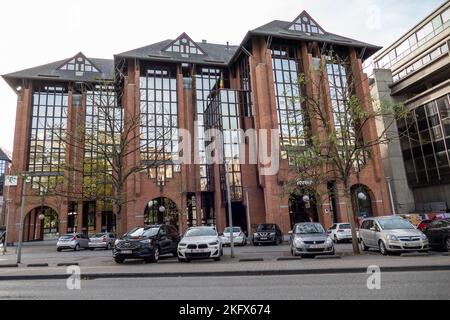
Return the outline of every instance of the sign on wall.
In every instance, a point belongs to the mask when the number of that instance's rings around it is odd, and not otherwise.
[[[5,186],[11,187],[11,186],[13,187],[18,185],[18,176],[5,176]]]

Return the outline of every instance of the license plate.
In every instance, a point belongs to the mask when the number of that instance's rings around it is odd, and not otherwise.
[[[261,237],[260,240],[267,240],[269,238],[265,237]]]
[[[418,242],[414,243],[405,243],[404,246],[407,247],[416,247],[420,246],[420,243],[416,243]]]
[[[310,245],[310,248],[313,249],[319,249],[325,247],[322,245]]]
[[[208,252],[208,250],[198,249],[194,249],[190,251],[192,252],[190,253],[204,253]]]
[[[132,250],[123,250],[119,252],[122,254],[132,254]]]

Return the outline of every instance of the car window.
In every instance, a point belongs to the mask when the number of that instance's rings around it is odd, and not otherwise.
[[[346,230],[351,229],[351,228],[350,224],[341,224],[340,226],[339,224],[339,229],[343,229]]]
[[[386,230],[405,229],[414,229],[414,226],[409,222],[405,220],[396,218],[397,219],[382,219],[378,220],[378,224],[379,224],[382,230]]]
[[[336,229],[337,225],[335,224],[333,224],[330,228],[330,230],[332,230]]]
[[[257,227],[257,232],[270,232],[277,231],[277,229],[275,225],[271,224],[262,224]]]
[[[325,231],[321,225],[319,224],[301,224],[296,226],[294,234],[310,234],[325,233]]]
[[[164,226],[162,226],[159,231],[159,235],[162,236],[166,236],[167,234],[166,227]]]
[[[217,236],[217,232],[215,229],[209,228],[194,228],[190,229],[186,232],[185,237],[189,237],[206,236]]]
[[[176,228],[172,226],[168,226],[168,230],[169,234],[174,235],[172,236],[177,236],[178,234],[178,232]]]

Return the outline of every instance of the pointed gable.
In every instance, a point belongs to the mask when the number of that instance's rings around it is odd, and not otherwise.
[[[322,27],[305,11],[304,11],[289,25],[288,29],[294,31],[298,31],[311,34],[319,34],[323,35],[326,33]]]
[[[98,68],[82,53],[80,52],[74,57],[66,61],[63,65],[58,68],[58,70],[73,71],[77,73],[81,73],[81,75],[85,72],[92,72],[96,73],[100,72]]]
[[[206,54],[186,33],[182,33],[177,39],[172,42],[165,48],[161,51],[179,53],[183,55],[195,54],[198,55],[206,55]]]

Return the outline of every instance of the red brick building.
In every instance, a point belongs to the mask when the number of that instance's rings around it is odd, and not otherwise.
[[[18,94],[16,125],[12,167],[13,174],[24,172],[37,173],[26,186],[24,237],[26,241],[46,239],[68,232],[96,232],[116,229],[116,221],[112,206],[98,196],[79,199],[84,190],[78,190],[75,183],[65,186],[66,195],[39,194],[43,186],[56,184],[73,174],[75,181],[84,179],[97,170],[90,166],[89,172],[73,173],[65,164],[92,161],[96,151],[64,144],[57,138],[66,131],[74,133],[80,125],[94,131],[104,125],[96,113],[93,101],[99,96],[118,95],[117,107],[123,108],[125,115],[136,115],[141,120],[138,136],[133,143],[136,151],[126,155],[125,165],[148,161],[164,155],[158,166],[132,175],[126,182],[126,202],[123,209],[122,230],[146,223],[173,223],[183,230],[192,225],[216,225],[221,231],[227,224],[227,190],[225,181],[229,181],[234,225],[240,225],[246,230],[260,223],[277,223],[286,234],[296,222],[318,220],[327,228],[335,221],[347,221],[346,203],[351,200],[358,216],[382,215],[391,213],[388,193],[378,147],[373,148],[371,155],[357,177],[352,177],[354,199],[342,199],[342,185],[332,177],[322,188],[328,194],[318,207],[312,200],[305,203],[302,197],[291,197],[284,192],[284,185],[289,178],[289,160],[281,151],[280,168],[274,175],[262,175],[262,164],[241,163],[234,157],[240,152],[247,152],[255,146],[248,138],[243,140],[244,149],[240,149],[235,135],[238,129],[280,129],[280,143],[291,143],[307,149],[307,142],[298,127],[293,128],[284,111],[291,110],[301,118],[302,106],[289,101],[294,92],[286,92],[287,86],[295,86],[299,75],[306,70],[314,70],[314,64],[324,59],[330,49],[338,52],[351,60],[351,72],[358,83],[355,92],[370,110],[368,79],[362,68],[362,62],[381,48],[327,32],[304,11],[293,22],[273,21],[248,33],[239,46],[213,44],[206,41],[196,42],[184,33],[174,40],[167,40],[114,56],[113,60],[87,58],[81,52],[72,58],[2,76]],[[204,131],[215,106],[220,108],[220,125],[226,132],[221,146],[227,165],[212,165],[208,163],[209,151]],[[180,165],[172,155],[178,153],[177,134],[181,128],[190,132],[191,156],[196,162]],[[12,187],[10,208],[12,236],[17,241],[20,216],[20,187]],[[102,82],[121,76],[115,89],[105,89]],[[367,132],[368,138],[377,133],[373,122]],[[157,136],[160,130],[169,134]],[[304,94],[312,94],[310,86]],[[342,73],[327,76],[343,77]],[[331,110],[331,95],[328,103]]]

